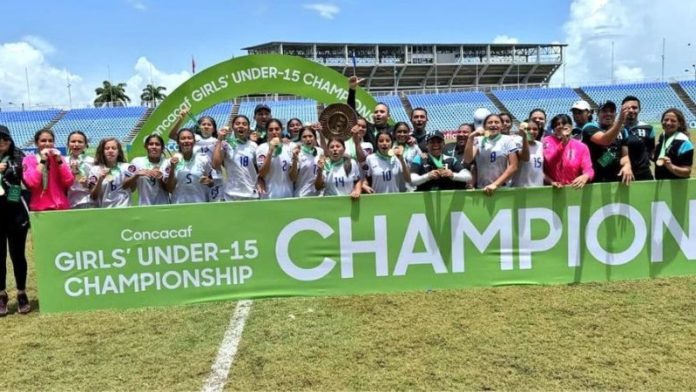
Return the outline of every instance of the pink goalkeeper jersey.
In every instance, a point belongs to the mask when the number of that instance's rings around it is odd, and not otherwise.
[[[588,146],[572,137],[565,146],[554,134],[543,138],[544,160],[544,173],[553,181],[566,185],[571,183],[574,179],[583,174],[587,175],[590,182],[594,177],[594,172]]]

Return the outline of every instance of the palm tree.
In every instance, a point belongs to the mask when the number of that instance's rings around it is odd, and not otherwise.
[[[126,83],[111,84],[109,81],[104,81],[103,86],[95,89],[96,94],[97,96],[94,101],[95,107],[100,107],[105,105],[110,106],[125,106],[132,101],[126,94],[125,91]]]
[[[168,96],[162,91],[166,91],[166,87],[160,86],[156,86],[149,84],[141,91],[143,91],[140,97],[142,102],[141,104],[147,104],[147,106],[151,106],[154,108],[157,104],[158,101],[162,101]]]

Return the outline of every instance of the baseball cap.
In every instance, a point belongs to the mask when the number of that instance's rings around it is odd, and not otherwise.
[[[444,136],[442,132],[438,130],[433,130],[435,131],[430,132],[427,137],[427,141],[430,141],[431,139],[438,138],[442,140],[444,140]]]
[[[10,130],[4,125],[0,125],[0,136],[11,137]]]
[[[269,106],[263,103],[256,105],[255,109],[254,110],[254,114],[258,113],[261,110],[266,110],[270,112],[271,110]]]
[[[598,110],[601,111],[607,109],[611,111],[616,111],[617,107],[617,106],[613,101],[609,100],[606,101],[600,104]]]
[[[575,109],[579,110],[583,110],[591,111],[591,107],[590,107],[589,103],[583,100],[578,100],[580,101],[577,101],[572,105],[571,110]]]

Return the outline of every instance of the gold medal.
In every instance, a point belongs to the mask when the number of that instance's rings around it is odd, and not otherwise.
[[[488,130],[485,130],[484,133],[484,137],[486,138],[490,138],[491,134],[492,133]]]
[[[113,181],[114,178],[113,177],[111,174],[107,174],[109,175],[105,176],[104,180],[105,182],[109,182]]]
[[[665,162],[664,158],[658,158],[655,163],[655,165],[659,167],[663,166]]]
[[[521,122],[519,125],[519,129],[524,130],[526,131],[528,128],[528,123],[526,122]]]
[[[387,153],[387,154],[389,157],[393,157],[395,154],[393,149],[389,149]]]

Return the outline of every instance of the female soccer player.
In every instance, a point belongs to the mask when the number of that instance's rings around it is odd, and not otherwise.
[[[333,137],[329,140],[328,147],[328,160],[322,156],[318,162],[318,169],[315,181],[315,186],[317,190],[324,190],[324,196],[343,195],[350,195],[352,199],[359,199],[361,192],[362,182],[360,174],[360,170],[356,161],[345,157],[345,145],[342,139]]]
[[[286,131],[286,136],[290,141],[298,143],[300,142],[300,133],[303,128],[303,122],[297,118],[292,118],[287,122],[286,127],[287,133]]]
[[[218,131],[217,124],[214,118],[210,116],[203,116],[198,119],[197,124],[196,143],[194,149],[194,153],[201,152],[207,155],[210,161],[212,162],[214,147],[218,139]],[[211,173],[213,184],[209,188],[209,201],[214,202],[223,200],[222,187],[223,179],[221,173],[214,169]]]
[[[0,277],[0,317],[6,316],[8,312],[8,303],[9,299],[6,289],[6,264],[8,247],[12,262],[17,291],[18,313],[23,314],[30,312],[31,308],[26,292],[27,264],[25,253],[26,238],[29,227],[29,219],[26,207],[21,195],[21,185],[23,177],[22,166],[24,155],[21,150],[15,146],[8,128],[0,124]]]
[[[138,193],[138,201],[139,205],[154,205],[169,204],[169,194],[166,189],[163,179],[163,174],[162,169],[166,162],[163,152],[164,142],[160,135],[152,134],[146,138],[144,143],[148,154],[146,157],[137,157],[133,159],[128,170],[134,174],[125,181],[124,188],[137,189]]]
[[[124,184],[128,178],[132,176],[134,171],[126,161],[121,143],[115,138],[106,138],[101,140],[96,150],[95,165],[90,171],[89,184],[91,197],[99,207],[105,208],[126,207],[130,204],[130,200],[132,193],[129,188],[124,187]]]
[[[209,201],[210,187],[213,183],[210,173],[212,169],[211,163],[207,154],[200,152],[194,153],[195,139],[195,134],[191,129],[183,128],[178,133],[176,138],[179,151],[165,164],[163,179],[166,189],[170,194],[170,200],[172,204],[202,203]]]
[[[58,210],[68,209],[70,205],[67,196],[67,192],[74,180],[74,176],[58,150],[54,148],[55,135],[51,130],[44,129],[37,132],[34,137],[35,144],[38,150],[38,154],[25,156],[23,160],[23,171],[24,183],[31,193],[30,206],[31,211]]]
[[[282,134],[282,123],[277,119],[270,119],[267,123],[266,129],[269,141],[258,146],[256,153],[256,162],[259,169],[258,176],[264,181],[266,193],[266,197],[270,199],[279,199],[292,197],[294,192],[294,185],[289,173],[291,165],[293,153],[294,143],[283,143],[281,138]]]
[[[414,142],[412,146],[409,143],[411,132],[410,128],[408,124],[404,122],[397,122],[394,126],[394,143],[393,147],[401,147],[403,150],[403,157],[406,163],[410,165],[414,158],[418,155],[420,155],[421,151],[418,144]]]
[[[464,159],[465,163],[470,164],[475,160],[477,171],[477,189],[483,189],[487,195],[492,195],[498,187],[504,186],[507,182],[518,169],[518,158],[516,153],[518,149],[511,137],[500,133],[502,126],[502,120],[498,114],[490,114],[484,120],[483,126],[484,130],[477,130],[471,134],[465,147]]]
[[[89,173],[94,165],[94,158],[86,155],[84,151],[88,147],[86,135],[81,131],[74,131],[69,134],[67,143],[69,152],[67,159],[72,173],[74,177],[73,183],[68,190],[67,195],[70,204],[70,208],[74,209],[91,208],[95,206],[94,202],[91,197],[88,182]]]
[[[294,197],[316,196],[320,194],[315,186],[315,180],[318,170],[318,163],[319,157],[323,156],[324,152],[321,148],[316,146],[316,131],[311,127],[304,127],[300,133],[301,144],[296,145],[293,150],[293,155],[290,176],[294,183]]]
[[[215,146],[212,163],[214,169],[219,170],[224,166],[227,174],[227,181],[223,186],[224,200],[247,200],[258,199],[257,180],[258,176],[255,163],[257,144],[249,140],[250,131],[249,126],[249,119],[243,115],[236,115],[232,121],[233,132],[229,132],[226,128],[221,128],[218,133],[218,140]]]
[[[689,138],[686,121],[683,114],[680,110],[673,108],[669,108],[663,113],[661,120],[663,132],[658,139],[658,144],[653,159],[655,162],[655,179],[684,179],[690,177],[693,160],[694,147]]]
[[[404,151],[403,147],[399,146],[392,148],[393,142],[391,133],[387,131],[380,131],[377,136],[377,142],[378,150],[374,153],[368,156],[366,162],[367,166],[366,175],[367,184],[363,184],[363,189],[368,193],[392,193],[405,192],[407,184],[410,184],[411,180],[409,165],[405,160],[403,155]]]
[[[572,137],[572,120],[567,114],[559,114],[552,118],[551,123],[554,134],[543,139],[544,159],[544,171],[546,178],[546,182],[558,188],[568,185],[580,189],[594,178],[594,172],[588,147],[583,143]]]
[[[544,160],[542,144],[539,141],[543,131],[539,129],[539,124],[533,121],[525,120],[519,127],[519,135],[513,135],[513,139],[519,149],[517,153],[519,160],[519,169],[513,176],[511,182],[511,186],[518,187],[531,187],[544,185],[544,177],[543,164]]]

